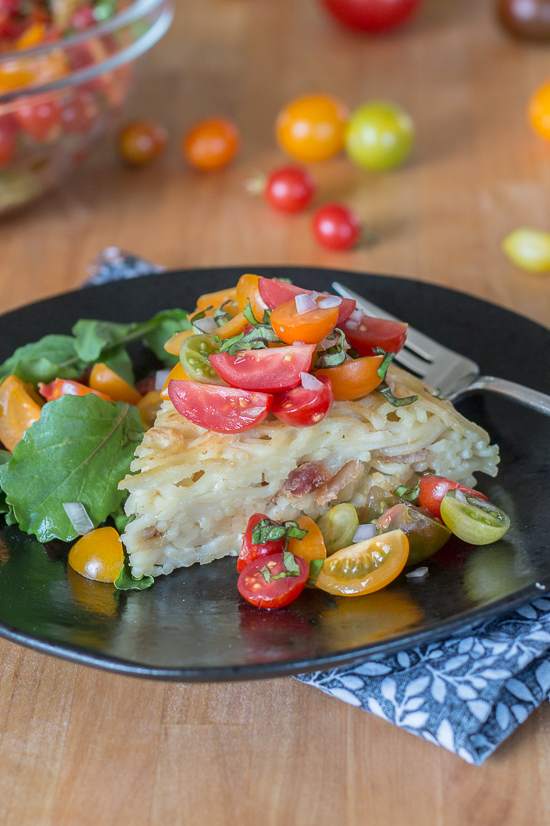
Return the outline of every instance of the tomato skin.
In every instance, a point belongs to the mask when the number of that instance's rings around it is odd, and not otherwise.
[[[397,322],[366,316],[358,322],[349,319],[339,325],[351,346],[357,351],[361,357],[374,355],[373,349],[378,346],[386,352],[398,353],[405,344],[408,325],[402,322]]]
[[[14,111],[14,115],[23,131],[37,141],[42,142],[56,137],[61,118],[61,106],[57,98],[49,96],[44,96],[35,98],[31,98],[31,102],[20,105]]]
[[[277,394],[272,405],[271,412],[280,420],[286,424],[296,427],[308,427],[319,423],[331,409],[334,401],[334,392],[329,378],[325,376],[316,377],[322,382],[324,388],[317,390],[308,390],[301,385]]]
[[[10,114],[0,118],[0,168],[9,163],[15,154],[17,146],[16,141],[17,125],[14,118]]]
[[[222,433],[238,433],[253,428],[264,420],[272,406],[274,395],[206,384],[184,380],[171,380],[168,385],[168,394],[177,411],[188,420],[203,428]]]
[[[359,219],[353,211],[341,204],[335,203],[322,205],[314,214],[312,224],[313,234],[319,244],[331,250],[342,251],[351,249],[359,239],[361,231]]]
[[[276,169],[269,174],[264,191],[264,198],[269,205],[278,210],[289,213],[299,212],[309,206],[315,194],[316,185],[314,180],[307,170],[291,166],[287,166]]]
[[[298,160],[306,162],[326,160],[342,150],[344,143],[344,134],[349,115],[348,111],[342,103],[331,96],[315,94],[298,98],[286,105],[278,115],[276,123],[276,134],[279,144],[285,153]]]
[[[240,138],[238,130],[232,122],[224,118],[209,118],[196,123],[183,138],[181,146],[182,153],[186,160],[195,168],[204,171],[215,171],[227,166],[234,158],[239,150]]]
[[[327,309],[317,308],[305,313],[297,313],[295,298],[276,307],[272,313],[270,321],[274,331],[281,340],[288,344],[295,342],[304,342],[308,344],[316,344],[322,341],[336,326],[338,319],[338,307]]]
[[[267,567],[273,576],[285,572],[283,553],[277,553],[265,557],[261,557],[249,563],[240,574],[237,586],[242,597],[257,607],[272,610],[284,607],[296,599],[303,592],[309,573],[309,564],[299,557],[294,557],[299,568],[300,574],[266,582],[261,572],[262,568]]]
[[[323,4],[327,9],[338,21],[351,28],[373,33],[387,30],[401,25],[411,18],[420,6],[421,0],[322,0]]]
[[[536,134],[545,139],[550,141],[550,82],[547,82],[535,90],[529,99],[527,114],[529,123],[532,129]]]
[[[300,288],[294,285],[272,279],[268,279],[261,277],[258,283],[258,287],[261,297],[271,311],[280,305],[289,301],[299,294],[307,294],[312,295],[314,291]],[[356,307],[356,302],[351,299],[343,298],[341,303],[338,308],[339,312],[337,325],[340,327],[345,320],[352,314]],[[318,293],[324,297],[328,297],[328,294]]]
[[[329,378],[333,387],[335,399],[341,401],[350,401],[363,397],[377,388],[381,382],[377,372],[383,360],[383,356],[362,357],[353,361],[346,362],[336,367],[325,368],[315,371],[314,376],[319,379],[324,376]]]
[[[167,144],[168,138],[166,130],[162,125],[152,120],[137,120],[127,123],[118,135],[118,150],[122,158],[130,165],[138,167],[149,164],[163,153]]]
[[[259,521],[268,518],[265,514],[257,513],[250,517],[245,534],[244,533],[241,550],[237,562],[237,570],[240,574],[249,563],[260,557],[276,554],[284,552],[285,547],[285,537],[275,541],[270,541],[259,544],[252,544],[252,530]]]
[[[409,540],[402,530],[395,530],[341,549],[330,556],[324,562],[315,584],[322,590],[335,595],[350,597],[372,593],[387,586],[401,573],[407,562],[409,554]]]
[[[372,101],[361,106],[353,112],[348,127],[346,137],[346,151],[351,160],[361,166],[374,171],[382,171],[394,168],[404,162],[408,157],[413,146],[415,130],[412,119],[405,110],[393,103],[386,101]]]
[[[41,382],[38,385],[40,394],[49,402],[60,398],[64,395],[72,395],[83,396],[92,393],[107,401],[112,401],[111,397],[97,390],[88,387],[76,381],[65,379],[57,378],[47,385]]]
[[[487,497],[483,494],[446,478],[427,475],[421,478],[419,484],[419,506],[423,508],[433,516],[441,520],[441,503],[446,493],[450,490],[459,490],[466,494],[469,494],[487,501]]]
[[[236,289],[236,301],[240,312],[243,313],[249,302],[253,313],[257,321],[262,321],[264,313],[267,308],[260,294],[258,284],[260,277],[254,274],[246,273],[239,278]]]
[[[224,353],[210,355],[210,361],[218,374],[231,386],[248,390],[259,390],[265,392],[274,392],[287,390],[294,387],[300,383],[300,373],[309,371],[316,344],[312,344],[257,350],[242,351],[235,356]]]

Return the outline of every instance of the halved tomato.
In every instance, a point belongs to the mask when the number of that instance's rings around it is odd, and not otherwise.
[[[260,277],[258,283],[259,292],[263,300],[269,309],[274,309],[280,305],[289,301],[299,294],[307,294],[312,295],[314,291],[300,288],[294,285],[272,279],[268,279]],[[355,310],[356,304],[355,300],[343,298],[338,308],[339,311],[337,323],[339,327],[352,313]],[[328,294],[322,293],[317,294],[328,298]]]
[[[405,344],[408,325],[402,322],[397,322],[363,315],[361,319],[356,321],[354,316],[339,325],[351,346],[358,351],[360,356],[372,356],[374,348],[379,347],[386,352],[398,353]]]
[[[39,382],[38,386],[39,392],[48,402],[58,399],[64,395],[72,395],[83,396],[91,393],[96,395],[107,401],[113,400],[110,396],[76,381],[67,379],[57,378],[48,384]]]
[[[243,539],[241,549],[237,563],[237,571],[241,573],[249,563],[262,556],[267,556],[283,552],[285,548],[285,536],[278,540],[271,540],[263,543],[255,544],[252,541],[252,532],[255,526],[261,521],[268,518],[265,514],[257,513],[250,517]]]
[[[236,433],[245,431],[259,424],[267,415],[271,407],[274,397],[270,394],[206,384],[184,380],[170,380],[168,387],[168,394],[177,411],[188,420],[206,429],[222,433]]]
[[[441,504],[444,497],[449,490],[458,490],[478,498],[488,501],[486,495],[446,478],[429,475],[425,475],[420,479],[419,486],[419,505],[436,518],[441,519]]]
[[[305,515],[298,518],[297,523],[300,528],[308,532],[302,539],[290,538],[286,549],[308,563],[315,559],[325,559],[327,555],[326,549],[322,533],[316,523],[309,517]]]
[[[314,374],[316,378],[320,379],[324,376],[330,379],[334,392],[334,399],[342,401],[347,401],[357,399],[371,392],[379,386],[381,381],[377,371],[383,360],[384,356],[372,356],[360,358],[334,367],[318,369]]]
[[[384,588],[400,574],[406,564],[409,554],[409,543],[404,531],[396,530],[355,544],[334,553],[325,560],[315,583],[317,587],[334,595],[353,596],[368,594]]]
[[[271,315],[271,324],[278,337],[287,344],[298,342],[309,344],[318,344],[335,329],[338,319],[338,306],[326,309],[318,307],[303,313],[298,312],[294,298],[275,308]]]
[[[299,557],[289,554],[278,553],[265,557],[261,557],[248,564],[240,574],[237,586],[242,597],[252,604],[260,608],[273,609],[284,607],[297,598],[304,589],[309,573],[309,564]],[[292,564],[285,564],[285,558],[290,560]]]
[[[257,321],[262,321],[267,306],[261,297],[258,286],[259,276],[252,274],[244,274],[239,279],[236,289],[236,299],[240,312],[243,313],[249,302],[253,313]]]
[[[308,344],[276,348],[242,351],[235,356],[224,353],[210,354],[210,362],[218,374],[230,385],[247,390],[258,390],[266,392],[275,392],[290,389],[300,383],[300,373],[309,371],[316,344]]]
[[[331,409],[334,399],[334,392],[329,378],[325,376],[316,376],[323,385],[317,389],[306,389],[302,384],[276,395],[271,410],[275,416],[286,424],[296,427],[308,427],[319,423]]]

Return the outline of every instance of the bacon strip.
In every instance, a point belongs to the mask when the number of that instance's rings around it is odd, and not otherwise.
[[[324,465],[320,462],[313,461],[305,463],[299,466],[289,474],[284,484],[283,489],[286,494],[293,497],[301,497],[322,486],[330,479],[329,475]]]
[[[315,497],[316,501],[319,506],[324,506],[336,498],[341,491],[350,484],[356,481],[364,474],[364,466],[359,460],[353,460],[344,465],[333,477],[318,489]]]

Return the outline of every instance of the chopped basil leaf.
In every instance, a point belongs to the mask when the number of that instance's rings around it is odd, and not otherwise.
[[[345,350],[346,339],[344,334],[339,328],[335,328],[327,338],[331,343],[334,339],[334,344],[320,353],[317,360],[316,369],[332,367],[338,366],[346,361],[346,348]]]
[[[256,327],[260,324],[256,319],[252,309],[250,299],[243,311],[243,314],[246,319],[252,326]]]
[[[252,544],[256,545],[265,543],[271,541],[277,541],[287,537],[301,539],[306,535],[307,531],[300,529],[296,522],[292,521],[288,521],[282,524],[266,518],[259,521],[253,528],[251,534]]]
[[[419,396],[417,395],[401,398],[395,397],[388,385],[383,382],[377,389],[393,407],[401,407],[410,405],[418,400]]]
[[[391,352],[386,352],[379,348],[374,348],[373,351],[376,355],[384,355],[384,358],[377,371],[377,374],[382,381],[385,381],[388,368],[395,356],[395,354]]]
[[[267,584],[271,581],[272,577],[271,573],[267,565],[260,569],[260,572],[264,578]]]
[[[285,568],[289,575],[294,576],[300,576],[300,570],[295,557],[293,553],[285,550],[283,553],[283,559]]]
[[[414,487],[400,486],[396,488],[394,492],[396,496],[407,501],[413,502],[417,500],[419,495],[419,484]]]
[[[296,521],[288,521],[283,523],[286,529],[286,536],[290,538],[295,538],[299,540],[303,539],[307,535],[308,531],[300,528]]]
[[[233,337],[224,341],[219,352],[226,352],[231,355],[234,355],[241,350],[258,349],[263,349],[267,346],[266,342],[282,343],[271,327],[261,325],[253,328],[250,332]]]
[[[310,586],[314,586],[323,565],[324,559],[315,559],[310,562],[309,569],[309,575],[307,580],[306,585]]]

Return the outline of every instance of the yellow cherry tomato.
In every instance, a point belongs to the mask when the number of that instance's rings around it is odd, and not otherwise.
[[[179,356],[182,341],[187,338],[197,334],[193,329],[191,329],[176,332],[164,345],[164,349],[169,353],[173,355]]]
[[[200,311],[205,311],[209,307],[217,308],[228,301],[235,302],[237,301],[237,288],[231,288],[201,295],[197,301],[197,309]],[[224,309],[233,315],[237,313],[232,312],[230,304]]]
[[[104,393],[110,397],[113,401],[122,401],[136,405],[142,398],[138,392],[112,370],[103,363],[96,363],[92,369],[89,380],[89,387],[93,389]]]
[[[172,368],[172,369],[163,385],[162,389],[160,393],[162,399],[166,400],[169,399],[168,390],[168,385],[171,380],[190,380],[190,377],[186,374],[180,361]]]
[[[279,114],[276,123],[276,135],[281,148],[290,156],[304,162],[326,160],[341,151],[344,145],[346,127],[349,117],[349,112],[341,102],[331,96],[317,94],[298,98],[285,106]]]
[[[529,101],[527,113],[529,123],[534,132],[538,135],[546,139],[550,140],[550,81],[537,89],[532,95]]]
[[[338,319],[339,311],[338,307],[324,309],[319,307],[300,314],[297,309],[295,299],[291,299],[275,308],[272,313],[270,319],[273,329],[278,337],[287,344],[292,344],[297,341],[307,344],[315,344],[321,342],[336,326]]]
[[[101,582],[112,583],[117,579],[122,569],[124,561],[123,547],[118,533],[114,527],[102,527],[91,531],[80,538],[70,549],[68,560],[69,564],[76,572],[89,579]]]
[[[504,240],[502,246],[505,253],[511,261],[521,268],[534,273],[547,273],[550,269],[550,233],[535,229],[523,227],[511,232]]]
[[[163,399],[159,391],[154,390],[141,397],[136,406],[140,412],[141,421],[146,429],[148,429],[154,426],[155,420]]]
[[[0,439],[6,448],[11,451],[21,439],[26,429],[40,418],[43,401],[30,384],[24,382],[18,377],[14,375],[9,375],[0,386]]]
[[[335,595],[346,596],[356,596],[375,592],[385,587],[399,575],[405,566],[409,553],[409,541],[403,530],[396,530],[355,544],[336,552],[325,560],[315,584],[321,589]]]
[[[384,356],[369,356],[346,362],[336,367],[324,368],[315,371],[314,375],[318,376],[323,375],[329,378],[333,387],[335,400],[344,401],[354,400],[366,395],[376,389],[380,385],[381,380],[377,372],[383,360]]]
[[[23,32],[17,39],[15,45],[15,50],[21,50],[29,48],[41,42],[45,37],[47,32],[45,24],[37,21],[33,23],[27,28]]]
[[[253,274],[244,274],[239,279],[236,290],[236,298],[240,312],[243,313],[249,301],[254,315],[257,321],[261,321],[267,306],[261,297],[258,286],[260,277]]]
[[[315,559],[325,559],[327,555],[326,549],[322,534],[319,528],[313,520],[304,515],[297,520],[297,523],[300,528],[307,531],[307,535],[300,540],[294,538],[290,538],[288,543],[287,550],[300,557],[308,563]]]
[[[249,323],[243,314],[240,311],[232,320],[221,326],[215,331],[215,334],[222,339],[228,339],[240,334],[246,327]]]

